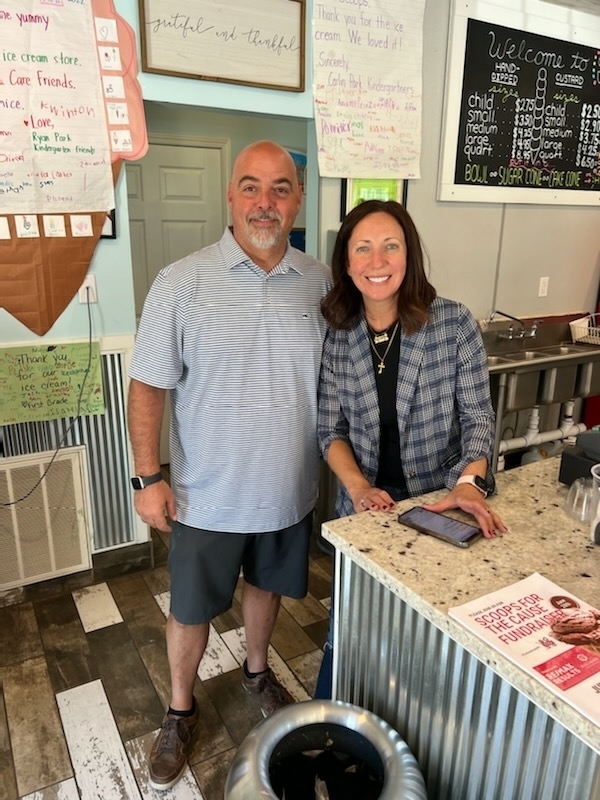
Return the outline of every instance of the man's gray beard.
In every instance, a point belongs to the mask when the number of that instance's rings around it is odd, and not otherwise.
[[[258,249],[271,249],[281,243],[283,232],[280,226],[277,230],[272,232],[266,231],[255,231],[248,225],[248,239],[253,246]]]

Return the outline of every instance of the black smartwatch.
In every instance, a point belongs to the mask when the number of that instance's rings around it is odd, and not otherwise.
[[[489,487],[487,481],[483,478],[477,475],[466,475],[458,478],[456,485],[469,483],[468,484],[475,486],[486,498],[489,493]]]
[[[147,487],[164,479],[161,471],[150,476],[137,476],[131,477],[131,484],[134,490],[142,490]]]

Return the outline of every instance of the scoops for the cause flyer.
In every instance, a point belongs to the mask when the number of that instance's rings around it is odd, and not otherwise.
[[[540,575],[536,573],[523,580],[448,611],[451,616],[539,680],[546,682],[565,699],[595,721],[600,719],[598,697],[600,693],[600,612]]]

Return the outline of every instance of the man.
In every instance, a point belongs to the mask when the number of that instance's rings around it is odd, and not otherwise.
[[[233,226],[225,231],[220,241],[162,269],[148,294],[142,315],[130,371],[128,422],[137,475],[134,480],[136,512],[151,526],[170,533],[171,608],[167,623],[167,645],[171,677],[171,702],[150,757],[150,783],[156,789],[168,789],[180,778],[199,711],[192,693],[196,674],[207,643],[210,620],[229,609],[241,566],[245,578],[242,605],[248,654],[242,670],[242,686],[257,698],[264,716],[293,700],[268,669],[267,650],[283,594],[297,598],[306,596],[311,518],[318,491],[319,461],[316,437],[316,395],[325,326],[318,304],[332,283],[328,267],[288,246],[288,238],[302,201],[295,166],[288,152],[273,142],[263,141],[247,146],[236,159],[227,194]],[[160,428],[166,390],[171,392],[171,487],[161,478],[159,455]]]

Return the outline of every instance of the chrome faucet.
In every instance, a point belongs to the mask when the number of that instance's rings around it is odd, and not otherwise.
[[[520,325],[520,329],[516,333],[512,322],[507,330],[498,331],[498,339],[510,341],[514,339],[522,339],[525,335],[525,327],[522,321],[514,316],[498,310],[495,310],[491,313],[488,321],[492,322],[497,314],[498,315],[512,320]]]
[[[515,331],[513,324],[511,323],[507,330],[499,331],[497,335],[499,340],[506,340],[511,341],[514,339],[523,339],[525,335],[525,331],[523,327]]]
[[[522,320],[514,316],[498,310],[494,310],[490,315],[488,322],[493,321],[496,315],[504,317],[518,323],[520,327],[516,332],[513,324],[511,323],[507,330],[502,330],[498,332],[498,339],[512,341],[513,339],[534,338],[537,336],[537,331],[540,324],[542,324],[542,320],[535,320],[530,328],[526,328]]]
[[[529,338],[535,338],[537,335],[537,331],[539,326],[544,321],[535,319],[531,327],[524,330],[524,337]]]

